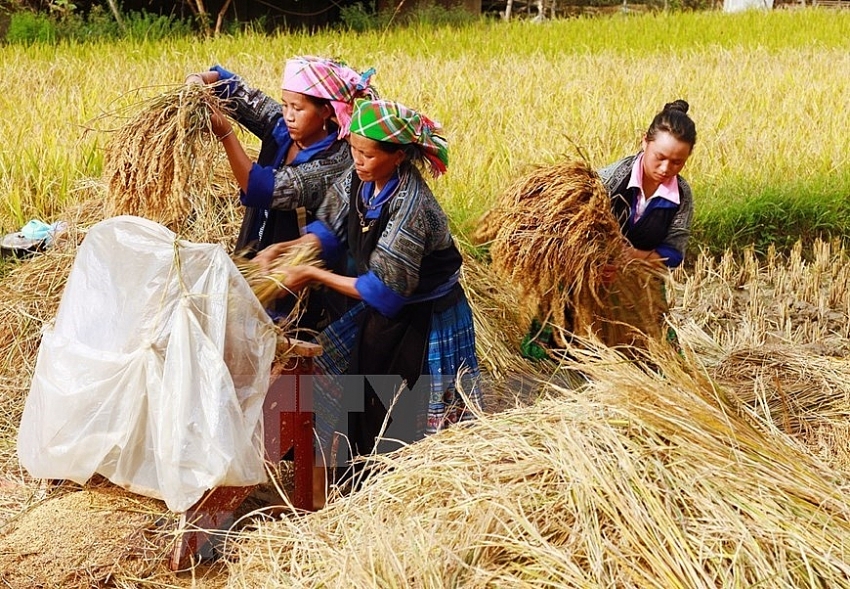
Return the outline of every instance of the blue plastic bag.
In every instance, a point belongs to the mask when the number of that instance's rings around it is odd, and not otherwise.
[[[41,241],[43,240],[45,245],[49,246],[53,240],[56,234],[62,231],[66,228],[67,224],[63,221],[59,221],[52,224],[47,224],[37,219],[33,219],[23,226],[20,231],[24,238]]]

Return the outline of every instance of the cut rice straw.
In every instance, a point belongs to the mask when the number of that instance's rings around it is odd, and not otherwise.
[[[765,257],[757,257],[751,248],[738,253],[728,252],[721,258],[700,254],[690,273],[676,272],[679,305],[672,310],[680,340],[689,344],[704,362],[711,376],[727,390],[743,412],[774,434],[791,436],[805,445],[813,455],[842,470],[850,470],[850,374],[848,329],[850,309],[850,292],[846,287],[850,274],[850,256],[839,242],[816,241],[806,252],[798,242],[788,256],[780,255],[771,247]]]
[[[141,216],[158,222],[177,232],[186,227],[194,217],[202,215],[211,195],[217,163],[222,153],[212,134],[210,118],[212,108],[222,109],[222,104],[208,86],[188,84],[150,99],[139,113],[115,133],[106,150],[103,175],[107,185],[106,216],[125,214]]]
[[[757,256],[752,247],[740,252],[727,252],[719,259],[704,253],[698,256],[691,271],[680,277],[679,295],[681,309],[678,314],[685,313],[718,343],[721,351],[756,348],[766,345],[784,345],[805,346],[807,350],[844,357],[850,350],[850,254],[840,243],[817,240],[809,251],[803,251],[802,242],[797,242],[788,256],[781,256],[772,246],[764,257]]]
[[[535,365],[519,355],[520,343],[524,334],[523,326],[530,324],[530,318],[520,302],[520,293],[511,283],[507,283],[498,276],[489,265],[465,254],[462,268],[461,281],[473,314],[476,344],[476,353],[478,360],[495,379],[503,379],[511,375],[531,374],[537,372]]]
[[[305,265],[317,267],[321,267],[323,263],[315,246],[311,244],[300,244],[288,248],[272,262],[268,268],[264,268],[253,259],[240,254],[233,257],[235,264],[248,283],[262,305],[267,308],[277,299],[287,293],[297,297],[301,295],[289,290],[285,284],[288,271],[292,267]]]
[[[329,505],[324,511],[302,518],[263,523],[233,546],[238,558],[231,563],[230,587],[300,587],[337,586],[343,578],[347,587],[593,587],[636,588],[768,586],[850,588],[850,507],[840,474],[809,456],[788,438],[769,436],[739,417],[699,366],[677,365],[674,359],[654,357],[652,362],[670,367],[661,375],[606,348],[582,352],[578,365],[591,383],[579,391],[546,385],[547,400],[450,429],[396,453],[372,458],[375,472],[358,491]]]

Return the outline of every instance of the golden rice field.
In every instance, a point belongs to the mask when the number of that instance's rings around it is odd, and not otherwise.
[[[0,586],[23,587],[386,587],[614,587],[619,588],[850,587],[850,252],[838,241],[800,245],[788,252],[729,251],[722,257],[696,254],[670,277],[670,324],[677,330],[682,353],[660,344],[630,358],[593,342],[559,362],[533,363],[518,357],[518,343],[528,325],[526,294],[469,249],[463,279],[475,316],[479,357],[487,377],[489,409],[477,420],[373,460],[376,472],[357,492],[333,498],[327,508],[312,515],[248,516],[216,562],[177,574],[165,569],[175,519],[161,503],[94,482],[84,487],[33,480],[18,464],[15,439],[43,328],[54,317],[77,245],[93,222],[122,209],[108,189],[113,159],[147,155],[143,139],[123,138],[129,121],[179,85],[188,73],[219,62],[274,94],[286,57],[300,53],[337,56],[360,69],[374,66],[381,94],[421,109],[444,124],[451,147],[450,173],[432,184],[464,244],[484,214],[534,166],[583,157],[595,168],[634,150],[653,113],[674,97],[689,100],[700,137],[685,174],[694,188],[698,210],[743,207],[754,192],[777,183],[801,188],[806,199],[850,194],[850,147],[844,113],[850,102],[850,12],[799,10],[766,13],[651,15],[545,23],[481,24],[458,30],[417,28],[365,34],[246,35],[212,40],[0,48],[0,139],[1,227],[8,233],[32,218],[69,221],[69,239],[35,258],[0,269]],[[232,181],[212,167],[220,153],[199,153],[194,171],[160,168],[170,187],[202,169],[205,177],[178,188],[200,213],[180,233],[189,240],[232,244],[240,219]],[[550,274],[570,251],[586,276],[595,276],[591,254],[573,240],[546,235],[541,239],[558,257],[534,250]],[[528,256],[510,266],[529,268]]]
[[[0,73],[5,82],[0,101],[0,134],[6,146],[0,155],[0,190],[5,196],[0,226],[10,232],[34,216],[56,217],[64,203],[74,200],[78,180],[99,174],[109,130],[115,130],[142,99],[154,97],[192,72],[218,62],[272,93],[277,92],[285,58],[298,52],[337,56],[360,69],[376,67],[375,82],[384,95],[421,109],[444,124],[451,146],[451,173],[434,185],[456,222],[464,230],[526,165],[557,160],[579,149],[596,168],[638,148],[641,133],[664,103],[681,96],[690,102],[699,135],[696,151],[686,170],[703,210],[737,205],[769,185],[788,184],[825,193],[848,193],[848,140],[841,106],[850,103],[847,75],[850,70],[846,13],[825,11],[778,11],[766,14],[727,15],[712,13],[552,22],[543,27],[523,22],[472,27],[461,31],[414,29],[365,34],[282,35],[270,38],[250,35],[214,40],[34,47],[0,47]]]

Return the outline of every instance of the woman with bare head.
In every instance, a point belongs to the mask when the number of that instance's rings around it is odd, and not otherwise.
[[[674,268],[682,264],[690,234],[694,207],[692,191],[681,173],[693,150],[696,140],[695,124],[688,114],[689,104],[681,99],[667,104],[655,116],[641,140],[641,150],[601,169],[598,173],[610,198],[610,206],[619,225],[623,240],[622,250],[618,260],[603,267],[602,279],[610,288],[625,265],[635,260],[641,260],[660,267]],[[555,345],[555,334],[545,318],[540,317],[534,320],[528,333],[520,344],[523,356],[536,359],[549,357],[549,349]],[[564,309],[564,322],[568,332],[572,332],[575,315],[573,308]],[[658,299],[660,308],[666,308],[666,298],[662,285],[652,300]],[[655,315],[655,311],[648,308],[635,311]],[[668,339],[675,340],[675,334],[668,330]],[[619,322],[629,323],[624,316]],[[654,319],[647,324],[656,325]]]
[[[599,173],[611,198],[611,206],[620,224],[622,232],[628,243],[624,250],[626,257],[661,262],[671,268],[679,266],[684,259],[693,213],[693,197],[690,186],[680,174],[691,154],[696,141],[695,124],[688,115],[689,105],[682,99],[667,104],[653,119],[642,140],[642,149],[638,154],[629,156],[600,170]]]

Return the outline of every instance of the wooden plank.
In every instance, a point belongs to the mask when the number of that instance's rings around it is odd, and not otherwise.
[[[310,358],[320,356],[323,351],[321,345],[311,342],[307,342],[302,340],[286,338],[281,338],[278,342],[278,348],[281,352],[283,356],[289,356],[299,358]]]

